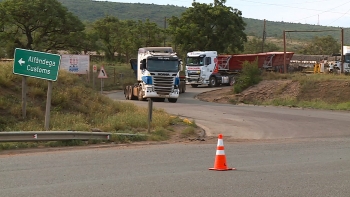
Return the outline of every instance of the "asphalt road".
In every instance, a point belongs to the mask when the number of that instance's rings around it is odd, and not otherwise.
[[[350,196],[350,147],[349,128],[346,124],[349,117],[348,113],[312,110],[301,110],[281,108],[245,106],[232,106],[201,102],[192,98],[198,92],[207,88],[194,89],[188,88],[188,92],[182,95],[178,103],[154,103],[156,107],[163,107],[170,113],[193,117],[213,135],[223,132],[227,165],[238,169],[234,171],[209,171],[214,164],[216,144],[174,144],[102,148],[93,148],[82,150],[74,149],[70,150],[19,154],[0,154],[0,197],[45,197],[50,196],[54,197],[79,196],[91,197],[120,196],[164,197],[193,196],[253,196],[264,197],[279,196],[283,197],[292,196],[329,196],[346,197]],[[227,139],[238,137],[256,139],[262,138],[271,140],[232,142]],[[126,101],[146,106],[148,102]],[[117,93],[109,96],[117,99],[123,96]]]
[[[207,169],[213,167],[216,144],[189,145],[183,144],[156,145],[133,147],[50,152],[20,155],[0,156],[0,196],[7,197],[68,197],[75,196],[94,197],[117,196],[163,197],[214,196],[252,196],[265,197],[278,196],[282,197],[293,196],[305,196],[310,197],[325,196],[350,197],[350,138],[338,139],[339,138],[304,142],[266,143],[224,143],[228,166],[237,168],[237,171],[211,171]]]
[[[248,106],[240,105],[233,105],[203,102],[193,98],[200,92],[214,90],[213,88],[205,88],[207,87],[195,88],[187,87],[187,93],[181,94],[177,103],[159,102],[154,102],[153,106],[156,108],[163,108],[169,113],[194,119],[197,123],[206,130],[208,136],[216,136],[220,133],[227,137],[238,139],[275,139],[321,137],[350,137],[350,131],[349,124],[350,118],[350,112],[340,112],[319,110],[303,109],[297,109],[282,107]],[[122,92],[109,94],[109,97],[118,100],[125,100]],[[129,101],[141,106],[147,107],[147,102],[135,101]]]

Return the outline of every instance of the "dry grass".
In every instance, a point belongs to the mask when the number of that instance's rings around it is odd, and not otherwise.
[[[107,132],[119,132],[138,133],[146,132],[148,127],[148,109],[139,107],[131,103],[114,101],[96,91],[94,91],[86,81],[78,76],[64,71],[60,71],[57,82],[54,82],[53,87],[50,128],[52,130],[65,130],[88,131],[92,128],[97,128]],[[12,63],[0,64],[2,71],[0,74],[0,131],[39,131],[44,130],[44,117],[46,101],[47,82],[40,79],[28,78],[27,111],[27,119],[22,119],[21,100],[21,76],[12,74]],[[163,140],[165,135],[160,131],[169,132],[168,127],[173,123],[175,118],[166,113],[165,111],[154,109],[151,127],[152,131],[160,133]]]

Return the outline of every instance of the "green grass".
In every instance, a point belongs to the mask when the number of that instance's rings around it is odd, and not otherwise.
[[[119,101],[114,101],[103,95],[98,91],[92,89],[91,83],[84,78],[64,71],[60,71],[57,82],[53,82],[53,91],[51,103],[51,109],[50,130],[60,130],[89,131],[93,128],[98,128],[102,131],[116,133],[140,133],[148,134],[148,109],[139,107],[131,103]],[[0,73],[0,98],[0,131],[43,131],[44,127],[47,87],[47,81],[33,78],[27,78],[28,91],[27,94],[27,118],[22,118],[21,89],[22,76],[12,74],[12,63],[0,63],[2,70]],[[151,140],[167,140],[172,132],[169,128],[174,124],[182,121],[180,118],[171,116],[163,110],[158,109],[154,109],[150,135],[144,136],[127,136],[113,135],[112,141],[119,143],[136,141]],[[51,146],[82,145],[86,144],[79,141],[64,141],[60,142],[47,142],[39,144],[31,143],[0,143],[0,150],[11,149],[20,147]],[[116,67],[117,72],[128,72],[130,67],[126,65],[106,65],[107,74]],[[112,78],[104,84],[115,83]],[[129,79],[119,83],[129,83]],[[186,125],[192,127],[196,124],[193,121],[192,125]],[[100,143],[97,141],[91,141],[90,143]]]
[[[294,99],[274,99],[274,100],[262,102],[258,104],[263,105],[282,106],[290,107],[307,108],[315,109],[334,110],[350,110],[350,102],[334,103],[328,103],[318,99],[315,99],[311,101],[302,101]]]
[[[169,131],[163,128],[155,128],[157,129],[153,132],[152,133],[148,138],[149,140],[154,141],[163,141],[167,139],[169,139],[170,136]]]
[[[39,143],[35,142],[36,143],[28,142],[20,142],[18,143],[0,143],[0,151],[3,150],[12,150],[16,149],[31,148],[35,148],[39,146]]]
[[[97,78],[99,70],[100,70],[101,66],[103,66],[106,72],[108,77],[107,79],[103,79],[103,90],[105,91],[116,90],[120,90],[127,85],[136,83],[136,77],[133,72],[130,65],[129,64],[121,63],[99,62],[94,62],[92,63],[91,64],[91,71],[93,65],[96,65],[98,69],[98,73],[90,73],[90,82],[91,86],[93,86],[93,82],[92,77],[95,77],[95,86],[94,86],[96,90],[100,90],[101,88],[101,79]]]
[[[185,128],[181,133],[181,136],[182,138],[189,137],[196,135],[196,129],[195,131],[194,127],[189,127]]]

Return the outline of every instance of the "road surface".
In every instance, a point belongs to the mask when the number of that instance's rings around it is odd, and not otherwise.
[[[320,141],[273,143],[224,143],[228,166],[237,168],[237,171],[211,171],[207,169],[213,167],[216,148],[215,144],[190,145],[182,144],[156,145],[132,147],[50,152],[20,155],[0,156],[0,196],[9,197],[66,197],[75,196],[94,197],[117,196],[168,197],[239,196],[254,196],[265,197],[278,196],[282,197],[295,196],[306,196],[310,197],[329,196],[346,197],[350,196],[350,138],[336,139],[325,139]]]
[[[163,108],[169,113],[194,119],[196,123],[203,127],[209,136],[216,136],[220,133],[227,137],[238,139],[273,139],[329,137],[350,137],[350,130],[349,126],[350,112],[341,112],[320,110],[302,109],[278,107],[251,106],[222,104],[205,102],[194,99],[195,95],[201,92],[213,90],[213,88],[205,88],[207,87],[195,88],[187,87],[187,93],[181,94],[177,103],[159,102],[154,102],[153,106],[156,108]],[[123,92],[109,94],[109,98],[125,101]],[[141,106],[147,107],[147,102],[135,101],[126,101],[131,102]]]
[[[165,107],[168,112],[192,117],[204,125],[211,134],[224,133],[224,144],[228,167],[235,167],[236,171],[213,171],[209,170],[214,164],[216,148],[216,144],[187,144],[183,143],[177,144],[126,146],[119,146],[108,148],[101,148],[79,149],[19,154],[0,154],[0,196],[9,197],[66,197],[75,196],[94,197],[117,196],[167,197],[240,196],[278,197],[301,196],[315,197],[322,196],[350,197],[350,146],[349,129],[346,125],[348,113],[310,110],[301,110],[280,108],[241,106],[227,106],[218,104],[201,102],[192,98],[196,92],[206,90],[205,88],[192,90],[188,87],[188,92],[182,95],[178,103],[154,103],[156,107]],[[267,140],[231,142],[226,134],[233,138],[238,136],[244,137],[273,139]],[[148,102],[126,101],[146,106]],[[121,94],[112,94],[112,98],[120,98]]]

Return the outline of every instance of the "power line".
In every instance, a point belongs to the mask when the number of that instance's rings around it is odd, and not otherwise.
[[[316,16],[317,16],[323,13],[329,12],[329,10],[332,10],[340,7],[344,5],[349,3],[350,1],[348,1],[345,3],[340,5],[325,11],[322,11],[322,12],[315,15],[314,15],[307,17],[294,21],[294,22],[302,20]],[[348,13],[348,11],[345,13],[338,13],[340,14],[344,14],[341,16],[343,16]]]
[[[338,20],[344,16],[346,14],[344,14],[338,18],[334,20],[330,23],[327,25],[327,26]],[[346,12],[347,14],[350,10],[349,8],[349,10]]]
[[[289,6],[291,4],[281,4],[267,3],[254,1],[248,0],[239,0],[241,1],[255,3],[259,3],[259,4],[275,6],[282,7],[292,8],[301,10],[318,11],[322,13],[328,12],[329,13],[346,14],[348,13],[336,12],[330,10],[332,10],[336,8],[340,7],[350,2],[350,1],[347,2],[338,6],[325,11],[323,10],[308,8],[301,7]],[[302,20],[304,19],[299,19]]]

